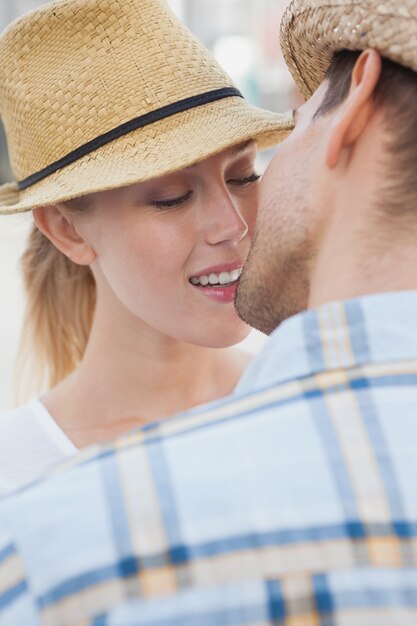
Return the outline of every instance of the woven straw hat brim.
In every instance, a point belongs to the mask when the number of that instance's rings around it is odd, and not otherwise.
[[[378,0],[293,0],[285,12],[281,25],[281,46],[285,60],[299,89],[306,98],[310,97],[321,83],[331,63],[335,53],[341,50],[359,51],[369,48],[375,49],[384,57],[417,71],[417,0],[386,0],[382,2]]]
[[[0,186],[0,214],[11,214],[26,211],[44,205],[52,204],[95,192],[117,188],[159,177],[182,169],[212,156],[228,148],[251,139],[256,140],[259,150],[270,147],[284,140],[293,127],[292,118],[253,107],[240,98],[233,97],[174,115],[170,120],[162,120],[146,127],[132,132],[112,142],[66,167],[23,191],[19,191],[15,182]]]

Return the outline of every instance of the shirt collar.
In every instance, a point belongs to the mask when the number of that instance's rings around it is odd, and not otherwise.
[[[257,389],[327,371],[352,368],[371,363],[378,363],[417,358],[417,291],[405,291],[370,295],[342,302],[335,302],[307,311],[288,319],[272,334],[262,350],[246,371],[236,389],[235,393],[242,394]]]

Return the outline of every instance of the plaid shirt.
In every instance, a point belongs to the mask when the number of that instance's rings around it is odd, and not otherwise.
[[[120,437],[115,443],[87,450],[45,479],[3,501],[0,507],[0,626],[232,626],[236,625],[327,626],[416,626],[417,616],[417,292],[378,295],[331,305],[293,317],[279,327],[247,372],[233,397]]]

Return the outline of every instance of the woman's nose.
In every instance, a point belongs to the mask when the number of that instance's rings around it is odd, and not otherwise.
[[[206,223],[206,241],[211,245],[215,245],[224,242],[236,243],[242,240],[248,233],[249,227],[247,222],[244,218],[238,203],[228,193],[218,197],[212,202],[210,207],[205,207],[208,219]]]

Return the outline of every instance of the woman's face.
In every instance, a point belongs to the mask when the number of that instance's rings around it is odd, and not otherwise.
[[[255,172],[256,145],[251,142],[228,150],[186,169],[158,179],[95,195],[92,209],[76,217],[76,227],[94,251],[96,258],[92,266],[97,283],[98,305],[111,316],[116,311],[126,313],[132,323],[140,323],[176,340],[209,347],[225,347],[242,340],[250,330],[237,316],[233,302],[241,269],[247,256],[255,224],[258,198],[258,177]]]

